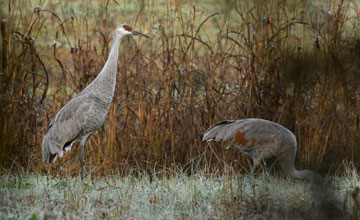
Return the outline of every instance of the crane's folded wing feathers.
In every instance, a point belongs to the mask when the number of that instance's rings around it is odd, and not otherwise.
[[[223,120],[225,121],[221,121],[211,126],[205,133],[203,137],[203,141],[208,140],[222,141],[226,141],[228,139],[232,132],[230,131],[234,129],[228,129],[232,127],[233,127],[235,120]]]
[[[208,140],[222,141],[226,141],[232,138],[234,138],[237,133],[241,132],[249,140],[252,138],[264,138],[268,135],[273,133],[274,131],[268,132],[275,126],[274,123],[264,120],[260,119],[248,118],[249,119],[235,120],[229,120],[221,121],[211,126],[205,133],[203,137],[203,141]]]
[[[56,160],[57,157],[62,157],[64,152],[66,152],[71,149],[71,146],[79,135],[81,131],[83,123],[85,119],[85,113],[90,109],[92,102],[90,98],[86,97],[77,96],[71,100],[60,110],[50,124],[48,129],[45,135],[42,145],[42,154],[43,160],[45,164],[52,163]]]

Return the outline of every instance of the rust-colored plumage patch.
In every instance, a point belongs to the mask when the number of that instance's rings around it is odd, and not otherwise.
[[[257,141],[257,139],[253,137],[252,139],[251,137],[251,145],[248,147],[254,147],[254,146]]]
[[[245,137],[246,133],[244,132],[242,132],[238,131],[235,135],[235,144],[240,145],[238,146],[243,146],[248,143],[248,141]]]

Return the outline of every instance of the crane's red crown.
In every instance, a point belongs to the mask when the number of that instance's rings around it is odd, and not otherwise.
[[[127,31],[132,32],[133,30],[130,26],[126,25],[124,25],[123,28]]]

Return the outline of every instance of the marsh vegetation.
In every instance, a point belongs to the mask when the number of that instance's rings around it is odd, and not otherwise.
[[[203,132],[212,124],[220,120],[256,117],[273,121],[286,127],[294,133],[299,143],[296,164],[299,169],[307,168],[344,179],[333,181],[334,193],[355,190],[359,181],[358,176],[350,178],[345,164],[351,164],[351,172],[358,173],[360,165],[360,80],[359,1],[350,0],[308,1],[245,1],[225,0],[177,1],[111,0],[61,1],[10,0],[0,2],[1,35],[0,44],[0,129],[1,215],[17,218],[30,218],[48,215],[46,207],[63,217],[70,216],[77,218],[87,217],[158,218],[222,219],[227,218],[257,218],[255,213],[277,215],[278,201],[299,207],[298,212],[306,212],[313,198],[311,185],[301,181],[297,184],[290,180],[278,178],[277,165],[271,167],[271,187],[290,187],[288,191],[297,188],[289,197],[281,197],[281,191],[264,189],[268,186],[257,170],[254,180],[246,176],[250,168],[247,158],[239,152],[226,150],[220,145],[201,142]],[[78,179],[80,146],[75,147],[53,166],[45,168],[41,160],[41,142],[50,120],[60,108],[94,79],[106,61],[111,44],[112,32],[116,26],[124,22],[149,35],[151,39],[124,39],[119,51],[117,87],[107,122],[91,138],[88,144],[86,169],[88,173],[87,181],[81,184]],[[228,175],[230,163],[234,172]],[[40,199],[48,198],[38,206]]]

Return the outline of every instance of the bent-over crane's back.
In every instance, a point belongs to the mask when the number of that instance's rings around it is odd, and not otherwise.
[[[263,160],[271,157],[275,157],[282,168],[285,174],[291,177],[303,179],[303,178],[307,178],[311,181],[316,181],[321,179],[320,175],[310,170],[297,170],[294,165],[297,148],[297,143],[296,138],[292,132],[283,126],[281,125],[267,120],[255,118],[247,118],[249,119],[235,120],[227,120],[219,122],[211,126],[205,133],[203,137],[203,141],[209,141],[213,140],[217,141],[224,141],[227,148],[234,147],[238,150],[248,155],[253,159],[254,163],[252,170],[253,171],[259,163]]]
[[[102,126],[107,117],[114,94],[116,82],[118,51],[122,38],[127,35],[142,35],[148,37],[140,32],[134,30],[126,24],[122,24],[115,29],[112,46],[107,60],[103,68],[96,78],[88,86],[61,108],[49,125],[43,140],[42,147],[42,157],[45,165],[53,163],[58,157],[62,157],[65,152],[69,151],[75,142],[80,142],[82,147],[80,159],[81,171],[81,177],[83,180],[84,174],[85,152],[86,145],[90,137],[98,128]]]

